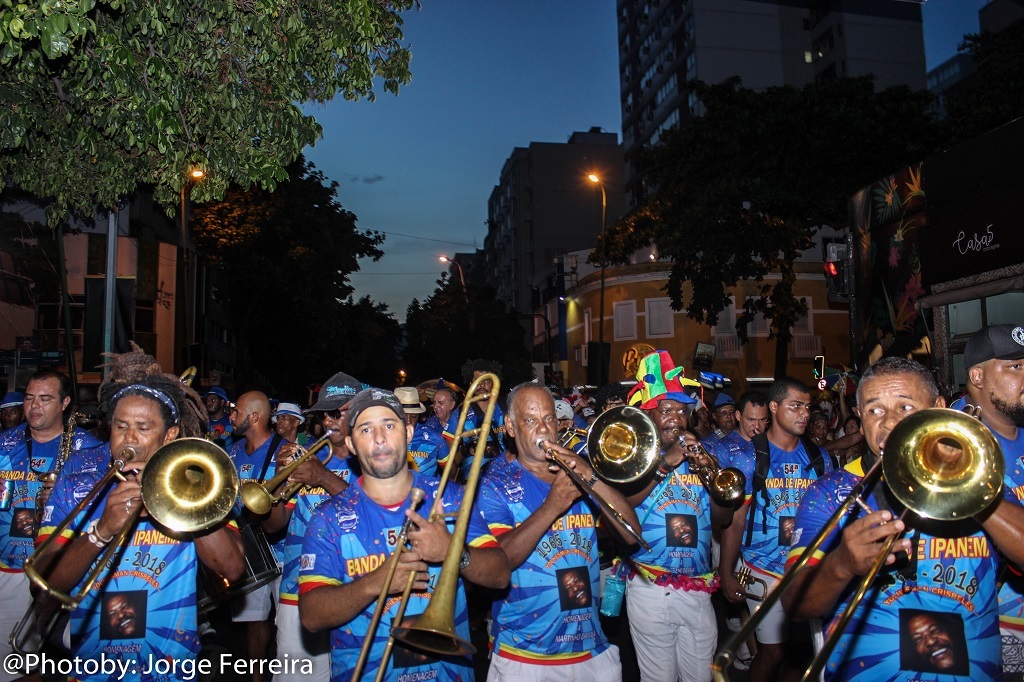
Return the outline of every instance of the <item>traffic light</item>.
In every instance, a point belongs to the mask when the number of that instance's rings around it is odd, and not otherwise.
[[[822,355],[817,355],[814,359],[814,377],[817,381],[824,377],[825,365],[825,357]]]
[[[829,300],[835,302],[849,301],[849,294],[846,271],[848,266],[848,249],[846,244],[837,242],[827,243],[824,264],[824,270]]]

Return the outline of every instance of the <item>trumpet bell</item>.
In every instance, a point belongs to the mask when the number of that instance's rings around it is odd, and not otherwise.
[[[955,520],[975,515],[990,506],[1002,488],[1005,465],[1001,448],[992,434],[979,420],[959,411],[943,408],[933,408],[910,415],[897,424],[888,437],[882,462],[884,479],[895,497],[909,509],[922,517],[939,520]]]
[[[160,524],[175,532],[197,532],[211,527],[227,517],[233,508],[239,487],[238,474],[231,460],[221,448],[201,438],[185,438],[172,441],[162,447],[150,457],[142,474],[142,497],[146,510]]]
[[[652,420],[638,408],[626,405],[610,409],[599,415],[589,430],[587,448],[591,465],[602,480],[614,483],[630,483],[643,478],[656,466],[660,454],[657,429]]]

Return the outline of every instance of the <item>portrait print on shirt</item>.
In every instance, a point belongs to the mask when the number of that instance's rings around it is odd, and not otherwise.
[[[562,611],[590,608],[592,601],[591,586],[588,567],[584,566],[579,566],[556,570],[560,607]]]
[[[102,601],[102,614],[100,638],[109,640],[124,639],[143,639],[146,634],[147,601],[148,595],[143,589],[134,591],[112,592],[104,595]]]
[[[35,512],[35,508],[23,508],[14,510],[11,523],[10,532],[10,537],[30,538],[34,536]]]
[[[687,514],[676,514],[668,513],[666,517],[666,545],[673,547],[696,547],[698,539],[697,529],[698,525],[696,516]]]
[[[961,614],[917,609],[900,609],[900,666],[902,670],[949,675],[969,675],[970,669],[963,620]]]
[[[779,519],[778,545],[782,546],[791,546],[793,539],[793,532],[795,528],[795,516],[781,516]]]

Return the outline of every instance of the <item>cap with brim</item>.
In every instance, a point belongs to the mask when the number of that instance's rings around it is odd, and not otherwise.
[[[421,414],[426,412],[426,408],[420,400],[418,390],[413,387],[397,387],[394,392],[406,414]]]
[[[1024,358],[1024,327],[1009,325],[992,325],[977,332],[968,340],[964,352],[964,359],[965,367],[969,368],[992,359],[1005,360],[1011,360]]]
[[[362,390],[362,384],[349,375],[339,372],[324,383],[319,393],[319,399],[311,408],[311,410],[328,412],[345,406]]]
[[[714,407],[717,408],[726,405],[735,405],[735,402],[732,397],[724,393],[720,393],[716,398],[714,403]]]
[[[555,400],[555,408],[557,419],[560,420],[573,419],[574,415],[573,409],[567,401],[563,399]]]
[[[205,395],[210,396],[212,395],[220,398],[226,401],[229,401],[229,399],[225,389],[219,386],[212,386]]]
[[[286,415],[294,416],[299,419],[299,425],[304,424],[305,420],[301,410],[297,404],[283,402],[279,404],[275,414],[275,421],[277,416]]]
[[[359,415],[367,409],[377,406],[384,407],[392,410],[400,419],[404,420],[406,416],[401,404],[394,394],[389,391],[377,388],[371,388],[360,391],[349,403],[348,425],[350,429],[355,427]]]
[[[6,409],[6,408],[22,406],[24,402],[24,395],[20,392],[9,392],[4,395],[0,404],[0,409]]]

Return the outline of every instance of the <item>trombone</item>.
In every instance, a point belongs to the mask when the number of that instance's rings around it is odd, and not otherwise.
[[[217,446],[201,438],[183,438],[171,442],[159,448],[148,460],[141,476],[142,504],[134,507],[123,527],[109,544],[80,585],[77,593],[63,592],[53,587],[35,568],[35,564],[55,540],[61,536],[86,508],[90,507],[104,492],[113,479],[126,480],[125,467],[139,456],[137,450],[128,445],[113,459],[110,467],[82,500],[25,561],[24,570],[29,581],[42,591],[38,598],[59,602],[60,608],[54,609],[40,629],[37,610],[42,612],[44,603],[33,604],[11,634],[9,642],[19,653],[36,653],[52,634],[62,610],[73,611],[90,591],[126,541],[143,509],[159,524],[175,532],[194,533],[211,527],[228,516],[238,493],[238,475],[228,456]],[[31,621],[32,629],[24,638],[21,633]]]
[[[293,497],[304,484],[299,482],[295,482],[284,485],[276,494],[272,492],[287,481],[288,477],[302,464],[324,447],[328,446],[328,456],[321,462],[325,465],[333,458],[333,452],[329,439],[332,431],[328,430],[324,435],[307,448],[298,447],[298,451],[294,459],[271,479],[262,483],[255,480],[248,480],[242,481],[240,494],[244,506],[252,512],[258,515],[268,514],[275,503],[284,502]]]
[[[455,603],[459,577],[459,565],[468,531],[473,499],[477,488],[488,439],[482,437],[477,440],[474,459],[464,487],[463,500],[435,588],[427,606],[412,625],[401,626],[415,580],[415,573],[410,574],[398,605],[376,678],[380,682],[384,677],[395,640],[416,648],[440,655],[468,655],[476,652],[476,647],[456,633],[454,622]],[[457,448],[466,435],[465,424],[473,401],[465,400],[462,405],[448,459],[443,471],[429,519],[432,522],[444,517],[441,500],[453,467]],[[500,380],[495,374],[487,373],[477,378],[467,390],[467,396],[474,396],[480,384],[488,380],[492,381],[492,389],[488,395],[484,417],[478,429],[481,434],[489,433],[500,389]],[[390,557],[385,580],[378,597],[375,613],[383,610],[400,557],[405,548],[405,540],[401,537]],[[356,682],[360,679],[370,652],[380,615],[368,630],[351,679]],[[407,530],[407,522],[402,529]]]
[[[972,516],[986,509],[997,496],[1002,486],[1005,464],[1000,446],[991,433],[981,422],[964,413],[944,408],[933,408],[912,414],[897,424],[889,436],[885,448],[889,453],[878,458],[772,591],[768,593],[739,631],[733,634],[715,657],[712,666],[713,677],[718,682],[728,679],[728,672],[740,644],[748,638],[799,573],[838,527],[840,521],[854,505],[864,505],[865,492],[882,478],[892,494],[905,508],[898,518],[902,519],[909,510],[924,518],[945,521],[958,520]],[[803,682],[817,679],[853,614],[883,566],[898,536],[892,534],[854,591],[846,608],[829,627],[830,634],[802,678]]]

